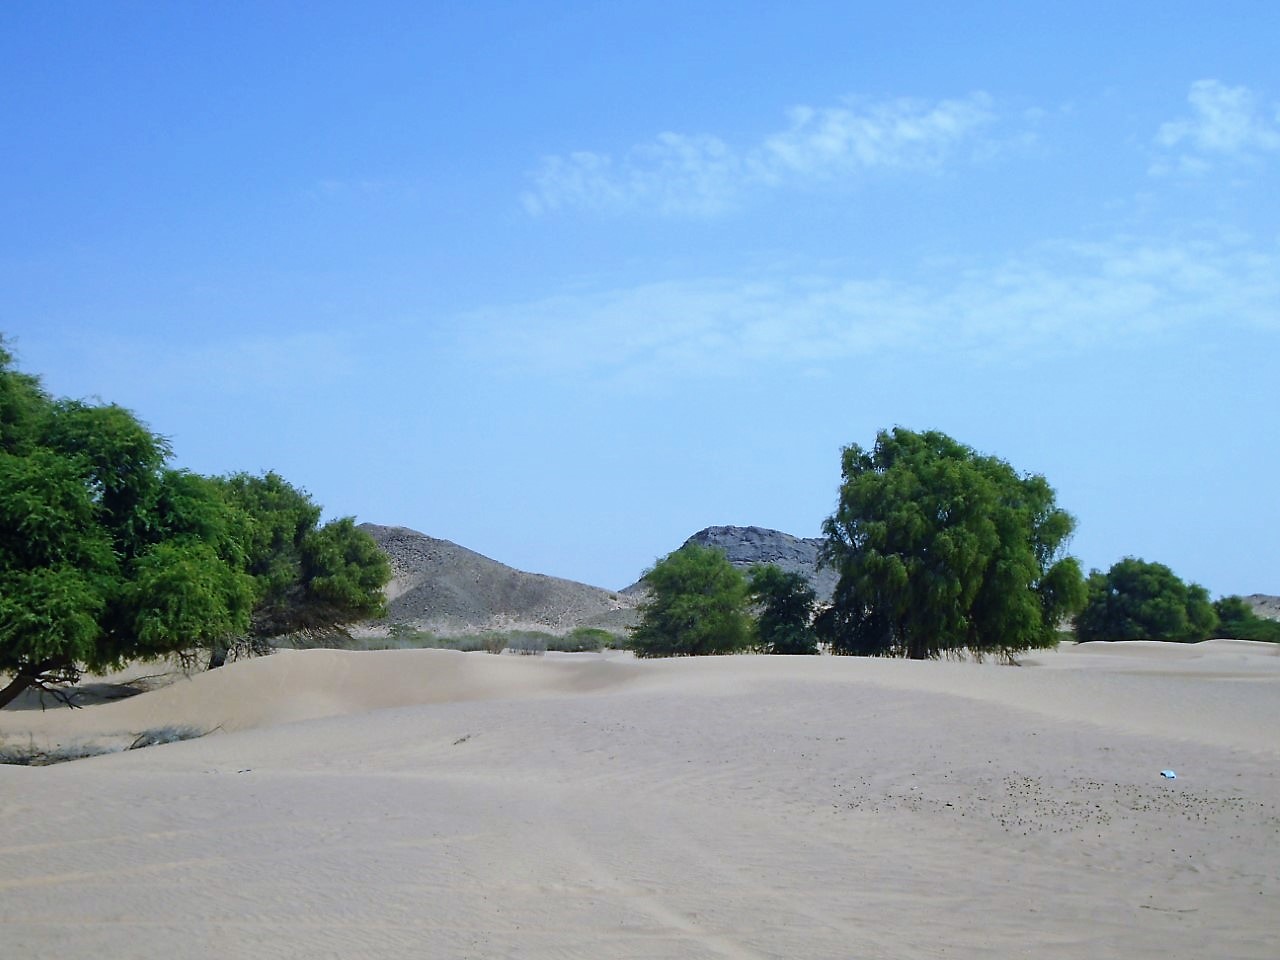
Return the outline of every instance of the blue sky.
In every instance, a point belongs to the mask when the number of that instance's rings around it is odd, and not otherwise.
[[[178,465],[209,473],[273,468],[313,493],[330,514],[414,527],[522,568],[619,588],[702,526],[752,523],[813,537],[835,504],[841,445],[872,443],[878,428],[938,429],[1050,481],[1079,523],[1073,549],[1087,567],[1105,567],[1126,554],[1164,562],[1217,593],[1280,592],[1280,387],[1280,21],[1267,3],[1011,4],[643,3],[3,4],[0,11],[0,329],[53,393],[121,402],[173,441]]]

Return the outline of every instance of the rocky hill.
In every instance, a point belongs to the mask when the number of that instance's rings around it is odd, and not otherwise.
[[[823,541],[819,538],[800,538],[780,531],[752,526],[711,526],[696,533],[685,541],[685,545],[692,543],[722,550],[732,565],[744,570],[757,564],[772,563],[787,571],[800,573],[808,579],[821,602],[829,602],[839,576],[834,570],[818,568],[818,553]],[[625,589],[624,594],[634,595],[643,593],[643,582],[638,582]]]
[[[1243,598],[1250,605],[1257,616],[1276,620],[1280,620],[1280,596],[1261,594],[1253,594]]]
[[[618,630],[635,621],[634,608],[639,598],[563,579],[519,571],[446,540],[436,539],[407,528],[364,523],[359,528],[370,534],[389,558],[394,576],[387,589],[387,615],[380,625],[400,623],[443,634],[499,629],[534,629],[562,633],[579,626],[595,626]],[[368,630],[377,630],[379,625],[369,624]]]

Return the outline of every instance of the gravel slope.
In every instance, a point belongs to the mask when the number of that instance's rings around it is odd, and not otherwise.
[[[520,571],[446,540],[433,538],[408,528],[365,523],[359,527],[372,536],[390,559],[394,577],[388,587],[388,616],[377,624],[366,625],[370,633],[389,624],[402,623],[437,632],[474,632],[492,629],[532,628],[561,634],[579,626],[597,626],[619,630],[634,621],[635,598],[573,581]]]

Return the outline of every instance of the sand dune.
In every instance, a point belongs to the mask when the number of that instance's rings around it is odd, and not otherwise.
[[[202,739],[41,768],[0,767],[0,807],[10,828],[0,846],[0,955],[20,957],[376,957],[667,958],[856,957],[1280,957],[1280,858],[1280,655],[1266,645],[1087,645],[1027,658],[1028,667],[761,656],[651,662],[593,656],[528,658],[442,651],[286,652],[195,677],[133,699],[77,710],[0,712],[4,741],[119,740],[163,723],[218,730]]]

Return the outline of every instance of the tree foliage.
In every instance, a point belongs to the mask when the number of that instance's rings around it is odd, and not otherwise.
[[[1207,639],[1216,629],[1219,620],[1206,590],[1197,584],[1184,582],[1166,565],[1127,556],[1113,565],[1108,572],[1092,571],[1089,577],[1087,602],[1076,619],[1076,636],[1079,641],[1140,639],[1191,642]]]
[[[245,550],[245,567],[254,580],[257,598],[246,639],[251,640],[328,628],[381,614],[383,607],[382,588],[391,577],[389,562],[370,537],[355,526],[353,518],[342,518],[320,526],[321,509],[306,492],[293,486],[273,471],[262,475],[234,474],[216,481],[226,501],[239,510],[239,536]]]
[[[1280,622],[1258,616],[1248,602],[1238,596],[1225,596],[1214,602],[1214,610],[1218,618],[1218,626],[1215,632],[1218,637],[1273,642],[1280,642]]]
[[[247,626],[252,594],[249,578],[238,568],[236,544],[227,537],[227,509],[211,485],[188,474],[166,468],[169,447],[122,407],[53,399],[44,393],[36,379],[13,370],[11,354],[0,348],[0,670],[13,678],[0,694],[0,706],[29,686],[76,678],[81,668],[106,669],[129,657],[163,653],[186,646],[214,632]]]
[[[744,576],[729,563],[722,551],[694,544],[687,544],[658,562],[643,575],[651,596],[640,607],[640,622],[631,629],[631,647],[639,657],[706,655],[734,653],[747,649],[752,641],[751,621],[747,611],[747,586]]]
[[[748,574],[748,594],[757,607],[757,630],[759,647],[762,652],[773,654],[815,654],[819,653],[817,635],[812,625],[816,595],[806,578],[800,573],[785,571],[773,564],[760,564],[751,568]]]
[[[170,447],[128,411],[116,405],[54,399],[44,392],[38,379],[18,371],[0,339],[0,673],[12,676],[0,693],[0,707],[30,686],[74,680],[82,669],[103,670],[129,659],[157,656],[199,645],[217,645],[255,629],[259,605],[295,593],[311,615],[342,619],[377,612],[389,569],[373,542],[347,519],[316,529],[319,511],[311,502],[292,566],[275,564],[274,536],[262,532],[272,513],[236,501],[234,480],[214,480],[169,467]]]
[[[879,433],[871,451],[852,444],[842,452],[842,481],[837,509],[824,525],[823,561],[841,573],[831,607],[817,620],[820,631],[836,653],[930,658],[954,650],[1005,655],[1055,643],[1057,624],[1081,606],[1085,592],[1078,561],[1064,553],[1075,519],[1056,505],[1054,492],[1042,475],[1019,475],[1007,462],[980,454],[940,432],[916,432],[897,428]]]

